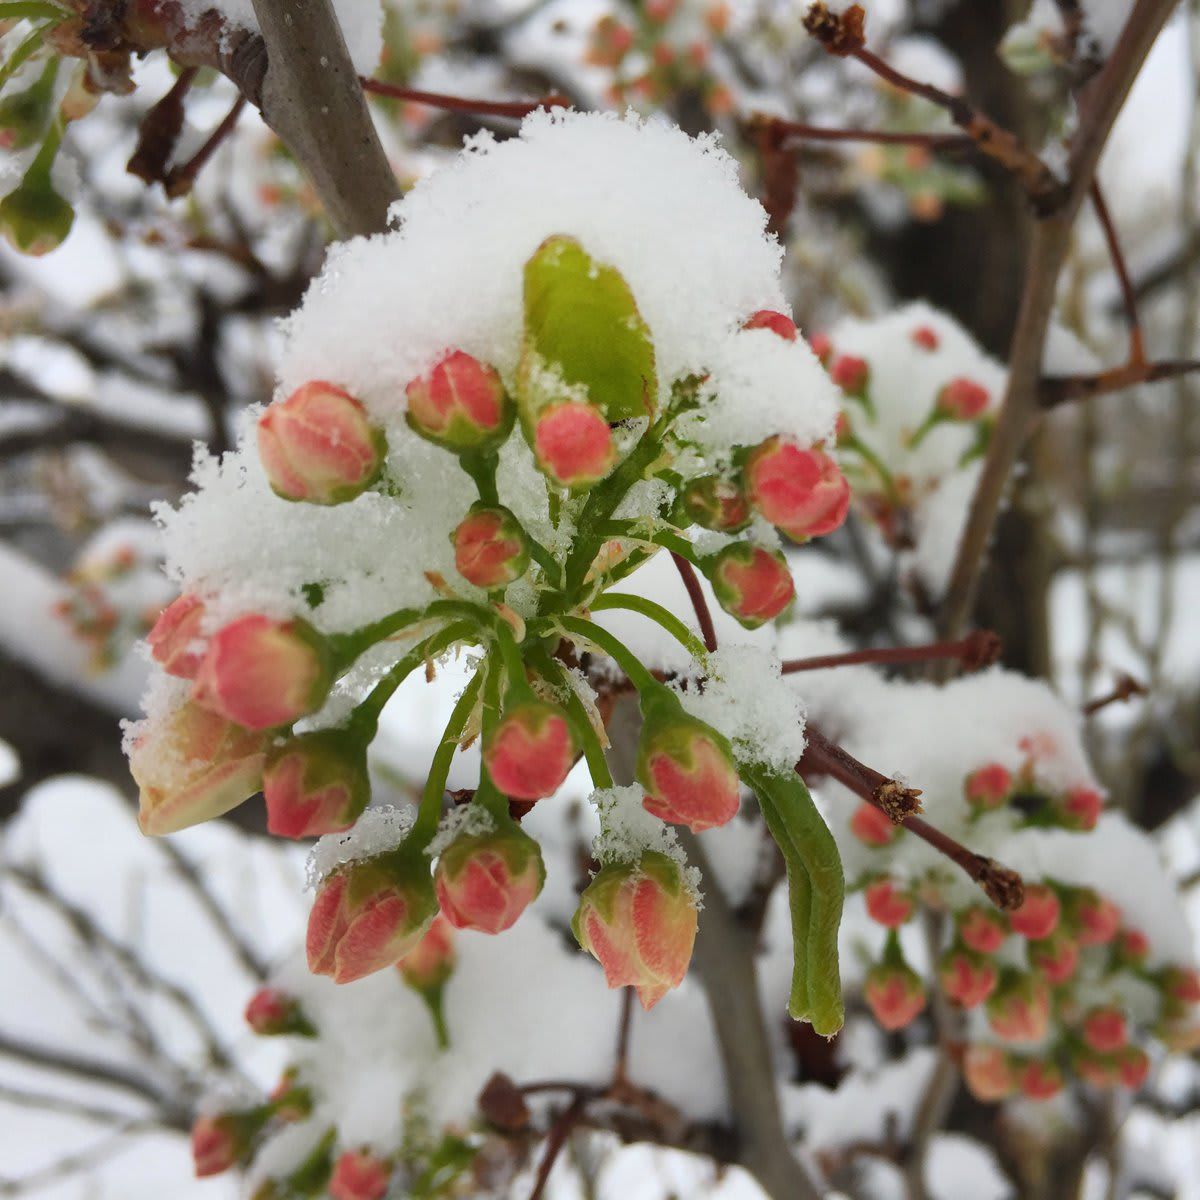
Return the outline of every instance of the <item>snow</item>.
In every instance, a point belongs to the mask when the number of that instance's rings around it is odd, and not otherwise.
[[[414,815],[410,809],[399,809],[392,806],[379,806],[370,808],[361,815],[350,830],[321,837],[310,852],[306,868],[309,888],[316,888],[325,877],[346,864],[373,857],[398,848],[412,827]]]
[[[643,805],[645,791],[639,784],[596,790],[589,798],[599,817],[601,831],[592,844],[593,853],[602,865],[637,863],[644,852],[651,851],[665,855],[679,866],[686,886],[698,899],[699,895],[700,872],[688,867],[686,856],[674,828],[648,813]]]

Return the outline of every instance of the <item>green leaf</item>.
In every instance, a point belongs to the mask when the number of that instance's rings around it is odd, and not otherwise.
[[[61,22],[71,15],[67,10],[47,0],[3,0],[0,4],[0,19],[7,20],[29,19],[33,20],[44,19]]]
[[[789,1000],[789,1014],[797,1020],[809,1020],[817,1033],[830,1037],[840,1029],[844,1020],[838,956],[838,937],[844,897],[844,879],[840,857],[834,840],[798,774],[777,775],[761,767],[741,767],[742,778],[755,792],[769,830],[784,856],[787,873],[794,953],[792,990]]]
[[[565,397],[546,384],[547,374],[559,376],[568,390],[586,389],[587,399],[601,410],[609,424],[629,418],[653,416],[658,394],[654,346],[627,282],[615,268],[595,261],[577,240],[561,235],[546,239],[526,264],[524,275],[525,336],[519,373],[519,399],[523,417],[528,421],[548,402]]]

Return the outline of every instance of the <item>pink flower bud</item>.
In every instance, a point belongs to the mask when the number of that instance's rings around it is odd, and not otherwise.
[[[1039,1042],[1045,1037],[1049,1027],[1050,1007],[1050,994],[1048,986],[1044,980],[1034,975],[1015,976],[996,991],[987,1002],[987,1019],[996,1035],[1009,1042]]]
[[[936,350],[940,344],[940,339],[935,330],[928,326],[924,325],[914,329],[911,335],[911,339],[914,344],[923,350],[932,351]]]
[[[447,920],[455,927],[497,934],[511,927],[541,891],[545,878],[545,869],[538,843],[515,826],[489,832],[456,838],[440,856],[435,873],[435,883],[440,906]]]
[[[1123,1048],[1128,1043],[1128,1033],[1127,1020],[1124,1012],[1113,1006],[1104,1006],[1090,1010],[1085,1017],[1082,1026],[1082,1036],[1088,1047],[1098,1053],[1109,1053]]]
[[[1122,1087],[1132,1091],[1138,1090],[1144,1083],[1149,1073],[1150,1059],[1143,1049],[1133,1046],[1125,1046],[1117,1056],[1117,1068],[1119,1081]]]
[[[1002,764],[992,763],[979,768],[970,774],[964,782],[964,793],[968,803],[974,808],[981,810],[989,810],[1001,807],[1008,799],[1013,789],[1013,781],[1011,773]]]
[[[1122,962],[1138,966],[1142,965],[1148,957],[1150,948],[1149,939],[1142,931],[1134,929],[1127,929],[1120,933],[1117,945],[1118,956]]]
[[[271,1036],[292,1034],[313,1035],[314,1029],[305,1017],[297,999],[280,989],[264,986],[256,991],[248,1003],[244,1013],[245,1021],[253,1032],[262,1036]]]
[[[610,427],[599,410],[582,401],[564,401],[549,405],[538,414],[533,428],[533,449],[540,469],[556,483],[573,490],[583,490],[605,478],[616,465],[617,454]]]
[[[496,370],[463,352],[455,350],[446,355],[424,376],[410,382],[406,389],[408,405],[406,417],[411,428],[425,438],[456,452],[484,449],[498,444],[509,432],[515,411]]]
[[[977,418],[986,410],[990,402],[990,394],[984,387],[965,377],[959,377],[952,380],[939,391],[936,403],[938,412],[943,416],[952,420],[968,421]]]
[[[565,712],[555,705],[530,696],[506,707],[500,721],[483,747],[484,763],[494,784],[505,795],[518,800],[536,800],[552,795],[564,781],[579,752],[578,738]]]
[[[745,467],[747,493],[755,509],[794,540],[799,541],[827,534],[840,526],[846,517],[850,499],[849,486],[834,461],[821,450],[802,448],[777,436],[766,440],[750,452]]]
[[[1062,1091],[1065,1084],[1063,1073],[1060,1067],[1055,1063],[1032,1060],[1025,1064],[1020,1073],[1020,1087],[1023,1094],[1029,1099],[1039,1101],[1051,1099]]]
[[[1070,980],[1074,975],[1079,963],[1079,945],[1061,926],[1046,939],[1030,942],[1027,951],[1030,964],[1053,986],[1059,986]]]
[[[1105,1089],[1113,1087],[1117,1082],[1119,1077],[1117,1060],[1114,1056],[1098,1055],[1076,1049],[1072,1056],[1072,1067],[1079,1077],[1094,1088]]]
[[[646,791],[643,803],[647,811],[662,820],[684,825],[695,833],[727,823],[738,811],[740,783],[728,741],[705,723],[684,713],[677,703],[648,707],[639,744],[636,777]]]
[[[456,569],[468,582],[486,590],[503,588],[524,574],[530,562],[530,545],[528,537],[514,514],[506,507],[475,504],[452,534]]]
[[[264,1126],[268,1112],[264,1109],[254,1109],[241,1112],[228,1112],[197,1117],[191,1129],[191,1146],[195,1175],[200,1178],[219,1174],[237,1165],[245,1159],[255,1138]]]
[[[1010,1096],[1018,1085],[1011,1057],[1001,1047],[978,1044],[968,1046],[964,1054],[962,1063],[964,1080],[968,1089],[977,1100],[986,1103],[998,1102]]]
[[[1159,976],[1165,995],[1179,1004],[1186,1005],[1200,1004],[1200,972],[1190,967],[1167,967]]]
[[[455,940],[454,930],[444,914],[439,913],[420,940],[396,965],[405,982],[415,990],[422,992],[441,988],[452,975],[456,961]]]
[[[846,393],[850,395],[861,395],[868,385],[870,376],[870,367],[864,359],[850,355],[841,355],[834,360],[830,373],[832,381]]]
[[[130,748],[130,770],[139,787],[139,826],[144,834],[156,836],[177,831],[222,815],[255,794],[261,786],[265,754],[265,735],[249,731],[190,701],[163,719],[147,723]]]
[[[1049,936],[1058,925],[1060,917],[1060,904],[1056,893],[1048,886],[1036,884],[1025,886],[1023,904],[1008,915],[1013,931],[1027,938],[1040,940]]]
[[[294,1123],[305,1119],[312,1114],[312,1096],[310,1090],[298,1083],[299,1073],[295,1066],[284,1070],[280,1078],[268,1094],[271,1112],[276,1119],[288,1123]]]
[[[1109,900],[1089,890],[1084,892],[1076,911],[1076,917],[1079,927],[1078,939],[1081,945],[1086,946],[1107,944],[1116,936],[1120,928],[1121,916],[1119,908]]]
[[[719,605],[747,629],[754,629],[779,616],[794,599],[794,583],[784,555],[744,542],[727,545],[708,561],[706,569]]]
[[[363,405],[348,393],[322,380],[305,384],[283,400],[272,403],[258,420],[258,452],[272,490],[283,499],[327,505],[342,503],[357,497],[380,476],[388,447],[383,433],[371,423]]]
[[[981,954],[991,954],[998,950],[1007,938],[1009,932],[1004,917],[998,912],[978,906],[972,906],[958,914],[957,920],[959,936],[967,947]]]
[[[851,832],[862,842],[869,846],[879,848],[889,845],[899,835],[900,827],[896,825],[876,806],[864,801],[856,809],[850,821]]]
[[[1066,828],[1086,832],[1094,829],[1103,807],[1103,799],[1097,790],[1087,787],[1076,787],[1067,792],[1060,802],[1059,813],[1062,823]]]
[[[749,524],[752,513],[740,481],[716,475],[710,475],[690,480],[682,489],[680,500],[681,506],[689,521],[706,529],[729,533],[738,532]]]
[[[782,313],[776,311],[763,309],[754,313],[744,324],[744,329],[768,329],[787,341],[795,341],[797,337],[797,329],[791,318]]]
[[[883,878],[871,883],[865,890],[865,902],[867,912],[871,919],[887,928],[897,928],[909,920],[915,909],[915,903],[911,894],[898,888],[895,881],[889,878]]]
[[[195,682],[194,700],[247,729],[262,730],[286,725],[319,708],[327,695],[332,679],[329,650],[322,636],[303,620],[276,621],[262,615],[248,615],[229,623],[212,636]]]
[[[161,612],[146,637],[153,658],[171,675],[186,679],[194,679],[203,660],[205,649],[205,641],[201,628],[205,606],[196,596],[185,594],[178,597]]]
[[[697,904],[677,864],[661,853],[646,850],[637,864],[611,864],[602,868],[583,893],[571,926],[580,945],[602,965],[609,988],[634,986],[645,1010],[651,1009],[669,990],[679,985],[688,969],[697,927]]]
[[[332,1200],[383,1200],[390,1186],[392,1167],[387,1161],[364,1149],[344,1152],[335,1162],[328,1186],[328,1192]]]
[[[437,914],[437,903],[427,865],[423,857],[403,851],[351,862],[323,880],[311,910],[307,929],[306,948],[310,971],[332,977],[335,983],[347,983],[395,964],[415,947]]]
[[[815,355],[822,364],[827,364],[834,351],[830,337],[821,331],[808,338],[809,345]]]
[[[866,978],[864,989],[865,998],[877,1021],[889,1032],[894,1032],[910,1024],[926,1007],[926,994],[919,976],[906,965],[881,963],[872,968]]]
[[[268,830],[275,835],[292,838],[316,837],[348,829],[367,807],[371,793],[365,750],[360,743],[343,730],[329,729],[304,734],[289,739],[269,753],[264,773],[263,788],[268,820]]]
[[[950,1000],[966,1009],[978,1007],[994,992],[998,981],[998,972],[994,963],[987,958],[965,949],[950,950],[942,959],[939,969],[939,981],[943,992]]]

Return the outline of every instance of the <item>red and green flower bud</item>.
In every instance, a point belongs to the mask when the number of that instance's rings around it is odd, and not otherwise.
[[[1121,919],[1120,909],[1108,899],[1089,889],[1080,892],[1073,907],[1075,922],[1078,927],[1078,940],[1082,946],[1102,945],[1111,942],[1120,929]]]
[[[1141,930],[1133,929],[1125,929],[1119,935],[1116,945],[1116,959],[1119,964],[1125,966],[1139,967],[1143,965],[1148,957],[1150,948],[1149,939]]]
[[[294,1123],[305,1119],[311,1115],[313,1107],[311,1091],[299,1083],[299,1072],[294,1066],[285,1070],[274,1087],[268,1094],[271,1112],[275,1119],[288,1123]]]
[[[915,911],[915,900],[911,892],[897,886],[896,882],[888,877],[875,881],[866,887],[864,895],[867,913],[877,923],[889,929],[897,928],[908,921]]]
[[[407,422],[414,431],[431,441],[459,453],[484,450],[498,446],[511,430],[515,409],[497,372],[490,366],[458,349],[446,355],[427,374],[407,384]]]
[[[940,339],[935,330],[928,326],[923,325],[914,329],[911,335],[911,339],[914,344],[923,350],[932,351],[936,350],[940,344]]]
[[[263,1129],[270,1114],[270,1107],[263,1106],[255,1109],[198,1116],[194,1122],[191,1131],[191,1149],[195,1175],[200,1178],[216,1175],[237,1166],[248,1159],[255,1141]]]
[[[973,808],[980,810],[989,810],[999,808],[1006,803],[1013,791],[1013,779],[1010,771],[1001,764],[993,763],[979,768],[970,774],[964,782],[964,794],[967,801]]]
[[[1144,1083],[1150,1071],[1150,1059],[1146,1052],[1139,1047],[1130,1045],[1123,1048],[1116,1056],[1118,1078],[1121,1086],[1131,1091],[1137,1091]]]
[[[951,1001],[966,1009],[974,1008],[985,1002],[995,990],[998,982],[998,971],[996,965],[988,958],[964,948],[948,951],[943,957],[939,966],[939,982],[943,992]]]
[[[1095,1054],[1083,1049],[1075,1049],[1071,1057],[1071,1065],[1076,1074],[1086,1083],[1097,1089],[1110,1089],[1120,1080],[1116,1056]]]
[[[636,776],[646,793],[643,803],[646,810],[663,821],[684,825],[696,832],[725,824],[738,812],[740,784],[729,741],[707,724],[685,713],[674,698],[659,704],[651,702],[644,705],[645,716],[637,755]]]
[[[865,845],[877,848],[885,847],[893,842],[900,832],[900,827],[896,825],[876,805],[863,801],[851,816],[850,829],[854,836]]]
[[[1074,977],[1079,961],[1079,944],[1066,929],[1059,927],[1048,938],[1029,942],[1027,951],[1030,964],[1037,971],[1053,986],[1060,986]]]
[[[1047,938],[1057,928],[1061,913],[1060,903],[1057,894],[1047,885],[1034,884],[1025,886],[1024,899],[1020,907],[1009,913],[1009,919],[1013,931],[1031,940],[1041,940]]]
[[[169,674],[186,679],[195,679],[206,652],[207,643],[201,628],[204,615],[204,603],[193,595],[185,594],[178,597],[161,612],[146,638],[152,657]]]
[[[1091,1009],[1085,1016],[1082,1025],[1082,1037],[1087,1046],[1096,1053],[1104,1054],[1116,1051],[1124,1047],[1128,1041],[1128,1028],[1127,1019],[1123,1011],[1114,1006],[1109,1005]]]
[[[1103,809],[1103,799],[1099,792],[1089,787],[1077,787],[1070,790],[1058,801],[1057,808],[1059,818],[1063,826],[1069,829],[1086,832],[1093,830]]]
[[[944,386],[938,393],[936,404],[937,413],[943,419],[962,421],[970,421],[980,416],[987,408],[990,402],[990,395],[987,389],[967,377],[957,377]]]
[[[739,532],[749,524],[752,514],[746,495],[739,480],[717,475],[708,475],[691,480],[681,489],[680,506],[688,521],[703,528],[728,533]]]
[[[1029,1099],[1039,1101],[1049,1100],[1060,1093],[1066,1084],[1061,1067],[1052,1061],[1044,1062],[1036,1059],[1026,1062],[1020,1072],[1019,1086],[1024,1096]]]
[[[353,862],[342,867],[322,881],[309,917],[306,941],[308,965],[314,973],[327,975],[341,985],[394,965],[414,949],[439,911],[427,861],[419,854],[402,851]]]
[[[860,397],[865,394],[870,378],[870,368],[866,361],[860,357],[849,355],[840,355],[834,361],[830,370],[830,376],[833,382],[848,395]]]
[[[819,331],[808,338],[808,343],[814,354],[823,365],[827,364],[832,356],[833,350],[832,342],[828,334]]]
[[[515,825],[501,829],[456,838],[441,854],[435,872],[435,885],[442,913],[453,926],[496,935],[511,927],[543,889],[545,870],[539,844]]]
[[[1180,1008],[1200,1004],[1200,971],[1190,967],[1166,967],[1159,975],[1159,983],[1165,999]]]
[[[581,401],[562,401],[545,406],[537,415],[532,426],[532,446],[539,468],[556,483],[571,490],[584,490],[610,475],[617,462],[617,450],[610,427],[599,409]]]
[[[1009,932],[1005,917],[998,912],[978,906],[972,906],[957,914],[958,934],[967,947],[981,954],[991,954],[996,952],[1007,938]]]
[[[926,993],[920,977],[906,964],[885,962],[876,965],[868,972],[864,987],[865,998],[879,1024],[891,1032],[907,1027],[926,1007]]]
[[[500,720],[483,745],[483,759],[491,780],[503,795],[520,800],[538,800],[552,795],[562,785],[580,750],[578,737],[566,713],[556,705],[529,695],[506,706]]]
[[[718,603],[745,628],[754,629],[779,616],[794,599],[794,583],[785,558],[780,554],[742,541],[726,546],[704,564]]]
[[[294,838],[316,837],[350,828],[366,808],[371,794],[365,747],[359,739],[341,729],[328,729],[303,734],[289,739],[269,752],[264,774],[263,787],[269,831],[279,836]]]
[[[456,569],[469,583],[486,590],[502,589],[524,574],[530,563],[530,541],[515,515],[506,507],[475,504],[454,531],[451,538],[454,548]]]
[[[277,621],[262,615],[248,615],[229,623],[212,636],[195,682],[194,697],[198,703],[247,729],[263,730],[286,725],[318,709],[324,701],[332,681],[330,653],[324,638],[304,620]]]
[[[1049,1027],[1050,1009],[1050,994],[1048,985],[1039,975],[1015,975],[1000,986],[987,1002],[987,1019],[993,1031],[1005,1041],[1019,1043],[1040,1042],[1046,1035]]]
[[[130,749],[130,771],[139,788],[139,825],[143,833],[154,836],[171,833],[224,814],[260,790],[265,760],[266,743],[264,734],[252,732],[195,703],[188,702],[162,720],[148,723]]]
[[[393,1169],[390,1162],[366,1149],[343,1152],[335,1162],[328,1185],[328,1193],[332,1200],[383,1200],[389,1190]]]
[[[697,927],[698,911],[695,897],[686,884],[679,866],[663,854],[646,850],[638,863],[611,864],[602,868],[583,893],[571,926],[580,945],[602,965],[609,988],[634,986],[646,1011],[683,980],[690,962]]]
[[[272,490],[283,499],[329,506],[355,499],[380,477],[388,448],[383,432],[372,424],[362,403],[342,389],[324,381],[312,381],[300,387],[285,399],[271,404],[259,419],[257,433],[259,455]]]
[[[797,329],[791,318],[780,312],[765,309],[756,311],[744,324],[744,329],[767,329],[787,341],[796,341],[798,334]]]
[[[835,462],[820,449],[801,447],[776,435],[766,440],[750,452],[745,465],[746,490],[752,505],[763,517],[797,542],[829,533],[839,527],[845,519],[850,499],[849,486]]]
[[[455,939],[454,930],[443,912],[436,917],[421,939],[397,964],[397,969],[407,985],[419,992],[426,993],[440,990],[452,975],[456,962]]]
[[[1000,1047],[989,1045],[978,1044],[968,1046],[963,1056],[962,1068],[964,1080],[968,1089],[977,1100],[986,1103],[998,1102],[1012,1095],[1017,1086],[1017,1076],[1012,1057]]]
[[[313,1036],[316,1031],[305,1016],[298,1000],[293,996],[277,988],[265,986],[256,991],[248,1003],[244,1013],[245,1021],[253,1032],[262,1036],[292,1035]]]

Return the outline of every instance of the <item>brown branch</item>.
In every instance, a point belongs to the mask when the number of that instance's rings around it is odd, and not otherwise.
[[[1089,192],[1119,283],[1128,324],[1130,341],[1128,358],[1129,366],[1145,364],[1145,356],[1143,334],[1138,315],[1136,298],[1120,242],[1098,178],[1093,178]]]
[[[878,648],[783,661],[782,675],[849,665],[885,665],[923,663],[937,659],[957,660],[965,670],[974,671],[992,664],[999,658],[1002,647],[999,637],[992,631],[978,630],[959,640],[937,642],[919,646]]]
[[[613,1076],[613,1088],[623,1085],[628,1081],[628,1059],[634,1009],[633,1005],[635,989],[627,985],[622,992],[619,1024]]]
[[[1051,409],[1069,402],[1087,400],[1134,386],[1182,377],[1200,370],[1200,360],[1167,360],[1156,362],[1129,362],[1093,375],[1057,376],[1043,377],[1039,389],[1039,404],[1044,409]]]
[[[189,67],[182,71],[170,90],[146,112],[139,127],[137,145],[127,164],[126,170],[148,184],[165,181],[168,166],[181,133],[184,117],[184,100],[193,83],[198,71],[197,67]]]
[[[233,131],[247,102],[245,96],[239,95],[227,114],[197,152],[186,163],[171,169],[164,180],[164,187],[169,197],[178,198],[189,194],[200,171],[204,167],[220,145]]]
[[[1127,674],[1122,674],[1118,678],[1112,691],[1085,704],[1081,709],[1083,716],[1090,716],[1114,703],[1124,702],[1136,697],[1141,697],[1148,694],[1146,687],[1133,677]]]
[[[701,585],[693,567],[684,557],[672,551],[671,556],[687,591],[695,613],[705,647],[711,653],[717,649],[717,639],[711,614]]]
[[[918,146],[934,151],[952,152],[974,149],[976,141],[967,134],[944,134],[898,131],[862,130],[823,127],[806,124],[764,114],[753,114],[746,120],[749,131],[769,130],[782,138],[796,138],[807,141],[839,143],[862,143],[886,145]]]
[[[563,1148],[569,1134],[585,1113],[587,1101],[583,1094],[577,1092],[570,1104],[551,1127],[529,1200],[538,1200],[542,1197],[557,1157]]]
[[[482,99],[473,99],[403,87],[360,75],[359,79],[363,92],[451,111],[483,116],[505,117],[520,119],[541,108],[570,107],[572,102],[568,97],[555,93],[530,101],[493,101]]]

